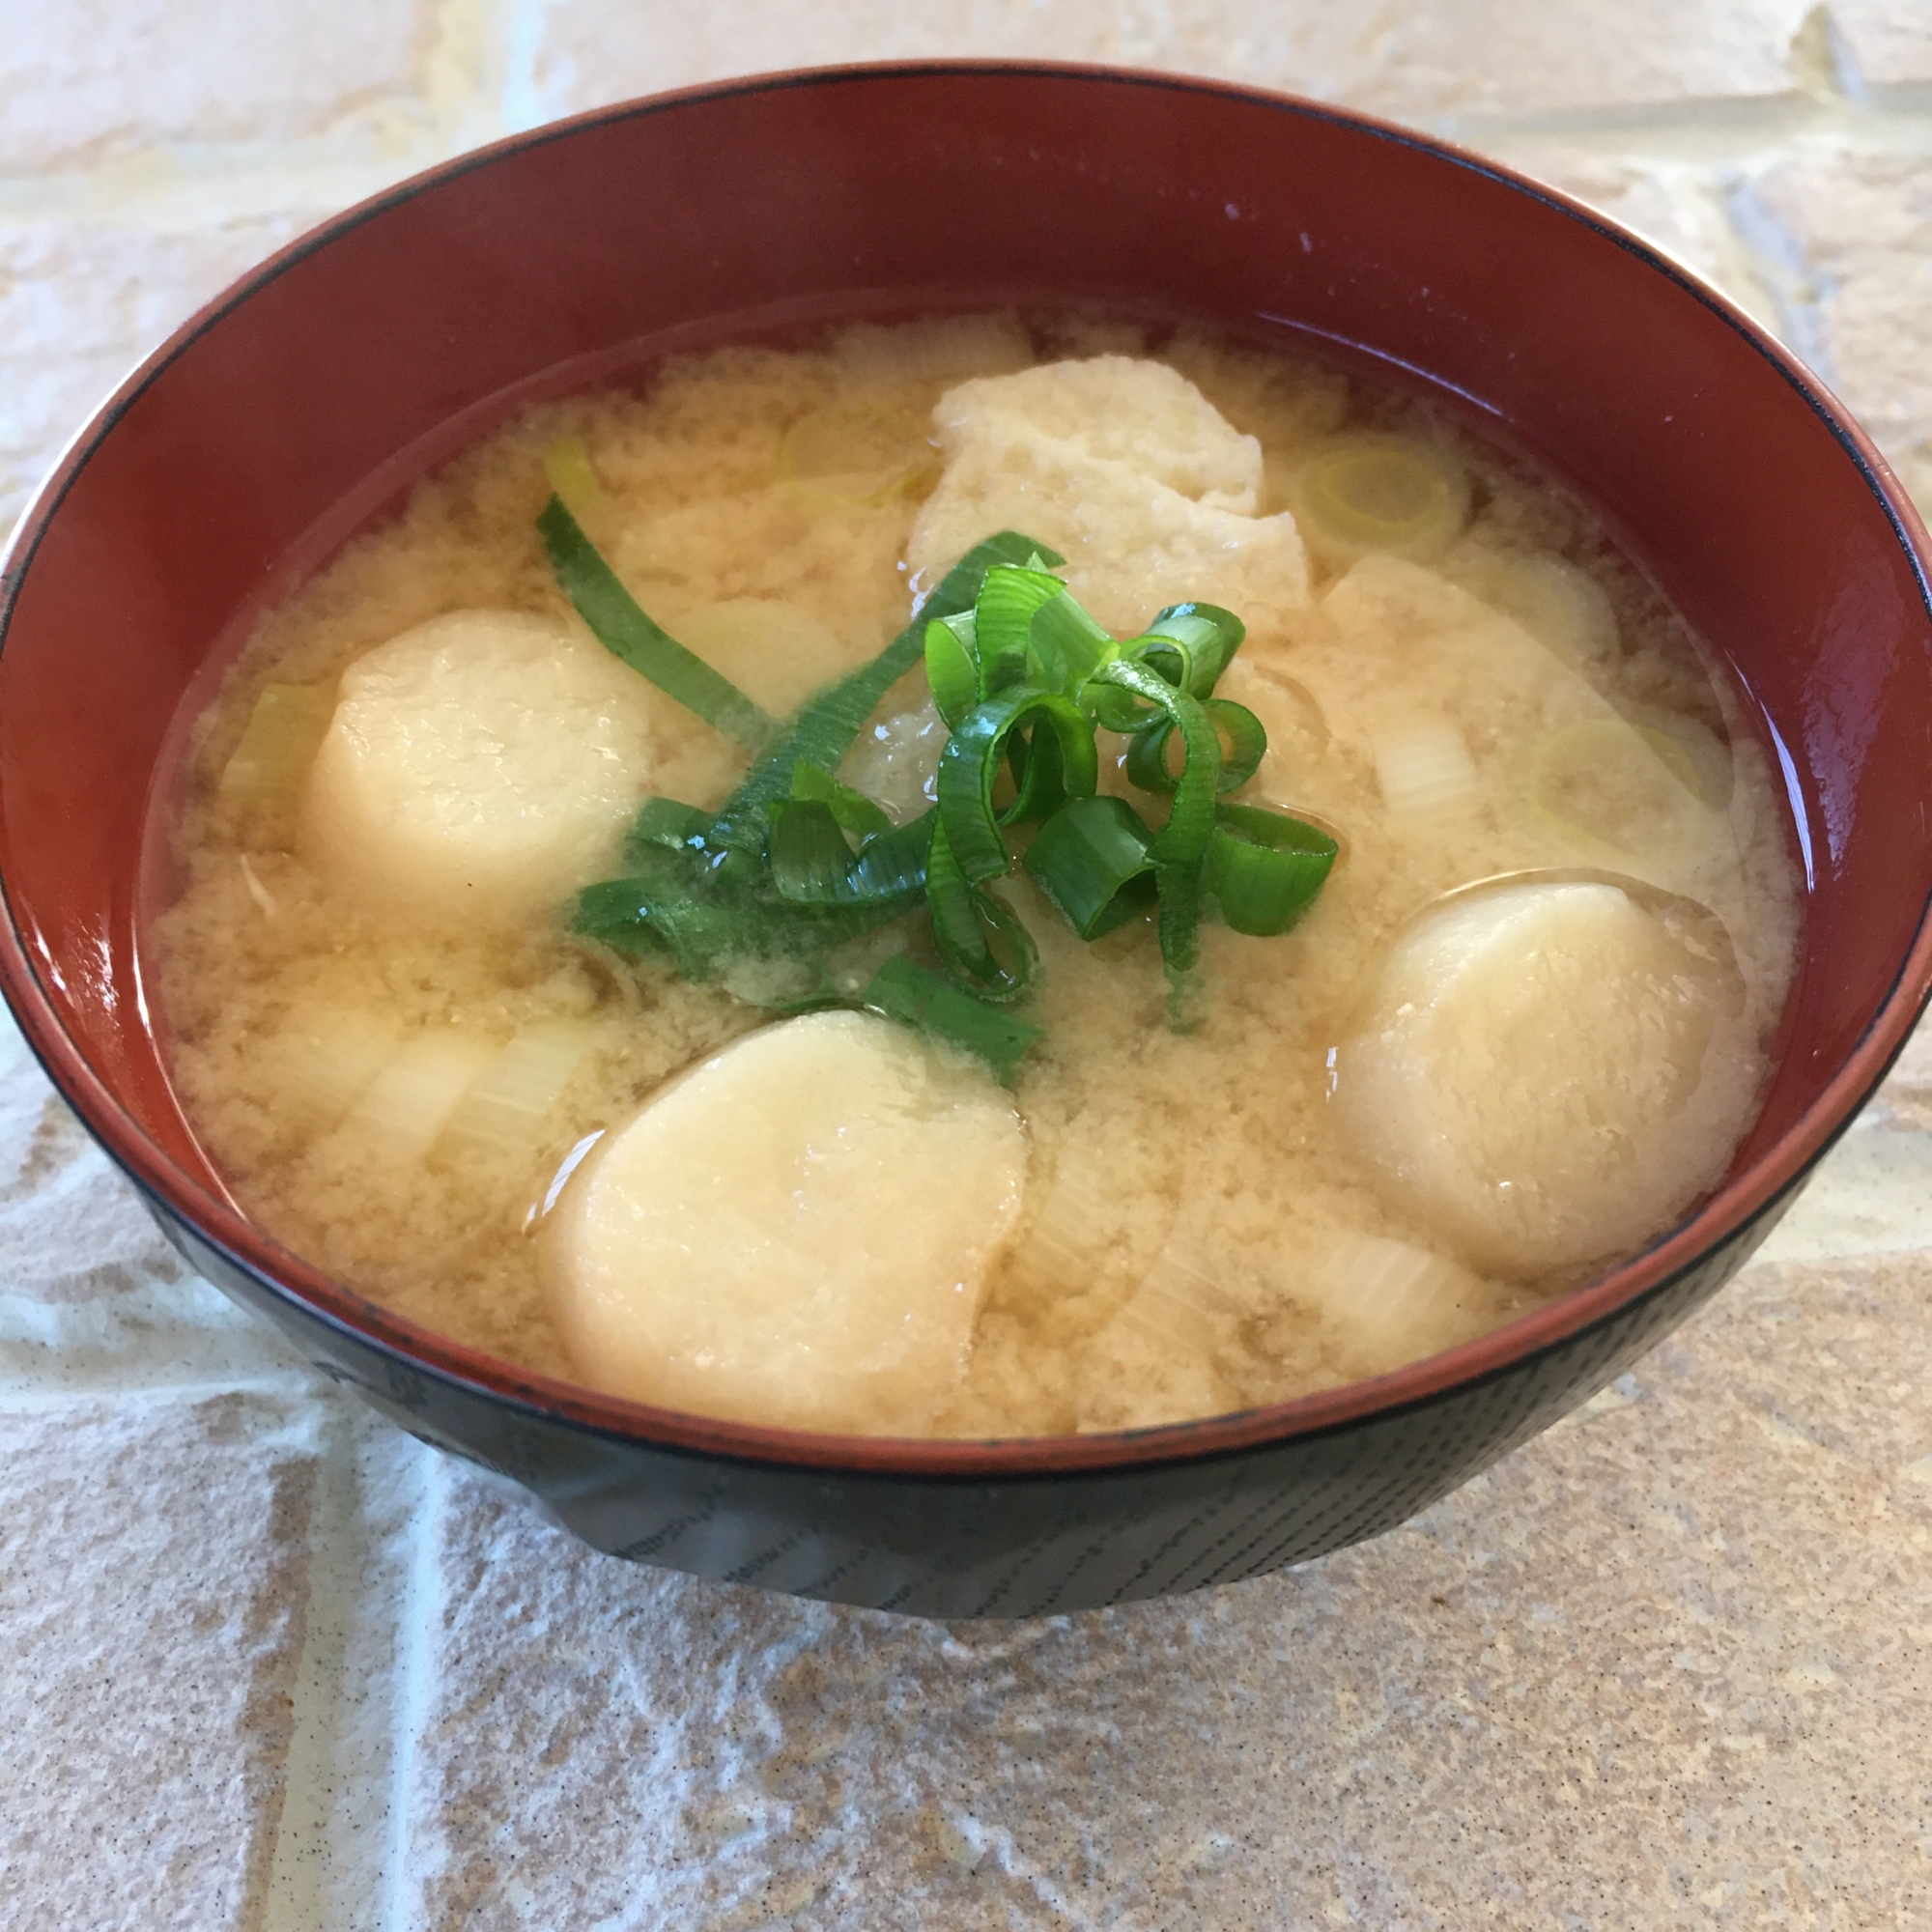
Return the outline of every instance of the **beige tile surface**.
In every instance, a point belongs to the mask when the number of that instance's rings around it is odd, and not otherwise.
[[[946,1628],[808,1605],[616,1565],[327,1391],[178,1264],[3,1030],[0,1037],[0,1924],[35,1927],[440,1928],[1237,1927],[1624,1932],[1624,1928],[1915,1928],[1932,1922],[1932,1035],[1917,1044],[1755,1266],[1717,1305],[1585,1410],[1397,1534],[1299,1572],[1166,1605],[1024,1626]],[[230,0],[74,0],[0,19],[0,525],[99,394],[197,303],[309,220],[468,145],[624,93],[805,62],[972,53],[1145,62],[1293,87],[1449,129],[1624,220],[1770,323],[1843,390],[1924,500],[1931,489],[1932,12],[1897,1],[1428,0],[1342,10],[1302,0],[950,0],[923,9],[725,0],[704,12],[601,0],[434,0],[245,7]]]
[[[328,131],[370,106],[418,91],[435,9],[427,0],[333,0],[329,7],[258,5],[249,0],[66,0],[52,7],[9,7],[0,45],[0,95],[7,106],[0,128],[0,169],[66,165],[153,144],[297,138]]]
[[[1117,1612],[949,1629],[642,1573],[580,1548],[513,1501],[455,1478],[436,1523],[429,1672],[411,1824],[421,1924],[752,1925],[776,1918],[834,1928],[1075,1925],[1909,1925],[1932,1906],[1925,1721],[1932,1695],[1932,1334],[1923,1264],[1882,1260],[1844,1267],[1761,1267],[1590,1407],[1394,1535],[1282,1577]]]
[[[532,77],[546,108],[556,113],[747,71],[751,48],[759,64],[785,67],[865,59],[978,56],[1075,59],[1159,67],[1283,87],[1413,120],[1484,112],[1538,112],[1776,91],[1789,84],[1786,50],[1804,10],[1799,0],[1726,0],[1688,8],[1668,0],[1633,0],[1619,7],[1529,6],[1522,0],[1465,0],[1465,4],[1261,7],[1239,0],[971,0],[965,5],[913,9],[871,0],[832,8],[800,7],[789,0],[722,0],[692,19],[652,8],[615,10],[598,0],[548,0],[535,43]]]
[[[1932,147],[1923,153],[1901,155],[1805,153],[1776,161],[1747,190],[1767,225],[1789,241],[1784,273],[1817,304],[1817,359],[1835,387],[1880,443],[1921,506],[1932,505],[1932,365],[1925,355],[1932,308]]]
[[[0,1747],[0,1918],[22,1931],[86,1926],[110,1932],[216,1932],[261,1924],[283,1802],[283,1771],[291,1737],[291,1691],[304,1636],[309,1530],[317,1480],[312,1419],[301,1405],[236,1389],[203,1396],[116,1397],[16,1408],[0,1399],[0,1681],[7,1685],[5,1743]]]

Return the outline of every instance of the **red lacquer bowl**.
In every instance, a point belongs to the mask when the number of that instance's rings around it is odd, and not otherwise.
[[[1213,84],[1092,70],[961,65],[853,70],[734,84],[613,109],[518,138],[430,173],[315,231],[198,315],[127,384],[64,459],[15,537],[0,600],[0,981],[47,1069],[193,1264],[413,1433],[521,1480],[588,1542],[637,1559],[838,1601],[951,1615],[1023,1615],[1185,1590],[1319,1554],[1392,1526],[1587,1397],[1738,1268],[1900,1047],[1929,987],[1932,664],[1921,525],[1867,440],[1803,368],[1715,295],[1588,212],[1502,170],[1362,117]],[[526,400],[632,372],[665,350],[834,318],[1014,300],[1155,309],[1353,360],[1440,399],[1543,463],[1594,505],[1729,665],[1787,778],[1809,903],[1787,1046],[1760,1120],[1721,1188],[1691,1219],[1614,1273],[1471,1344],[1381,1378],[1266,1409],[1132,1434],[988,1443],[825,1438],[660,1411],[526,1374],[406,1323],[282,1251],[230,1207],[183,1128],[146,1021],[135,940],[143,818],[183,697],[264,608],[427,468]]]

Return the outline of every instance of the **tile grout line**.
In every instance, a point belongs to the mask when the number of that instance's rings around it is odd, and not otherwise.
[[[291,1743],[282,1770],[282,1800],[275,1834],[268,1892],[255,1932],[306,1932],[326,1925],[324,1872],[341,1724],[340,1686],[348,1657],[357,1583],[368,1576],[367,1542],[345,1405],[328,1403],[318,1435],[319,1487],[309,1537],[309,1568],[301,1644],[292,1691]]]
[[[441,1607],[436,1547],[447,1499],[445,1458],[432,1450],[421,1457],[412,1503],[407,1584],[399,1615],[394,1674],[395,1689],[389,1723],[391,1749],[381,1909],[374,1921],[378,1932],[415,1932],[409,1892],[410,1807],[429,1694],[431,1623]]]

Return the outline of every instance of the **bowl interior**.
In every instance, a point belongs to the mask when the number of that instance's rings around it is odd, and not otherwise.
[[[1804,957],[1776,1084],[1724,1188],[1668,1249],[1682,1259],[1735,1226],[1814,1157],[1899,1044],[1926,982],[1925,903],[1932,889],[1932,628],[1914,543],[1924,535],[1864,443],[1789,361],[1707,293],[1561,200],[1387,128],[1210,85],[1091,71],[960,67],[851,72],[748,84],[592,116],[458,162],[330,224],[254,274],[160,351],[79,441],[21,528],[0,606],[0,873],[18,944],[0,970],[36,1047],[109,1147],[148,1188],[248,1248],[175,1107],[156,1050],[135,944],[145,814],[183,703],[261,611],[401,486],[529,394],[582,385],[672,347],[832,317],[1019,301],[1160,310],[1378,363],[1391,378],[1433,391],[1577,488],[1730,666],[1786,777],[1808,900]]]

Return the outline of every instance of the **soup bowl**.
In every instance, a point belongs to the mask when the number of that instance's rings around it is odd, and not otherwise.
[[[1718,296],[1596,214],[1501,168],[1364,117],[1222,84],[1093,69],[951,63],[753,78],[621,106],[524,135],[430,172],[323,226],[251,273],[160,348],[76,440],[16,532],[0,594],[0,983],[48,1072],[197,1269],[275,1325],[305,1357],[421,1438],[511,1477],[589,1544],[628,1558],[824,1599],[946,1616],[1021,1616],[1194,1589],[1316,1556],[1397,1524],[1589,1396],[1722,1285],[1764,1236],[1901,1047],[1932,980],[1932,644],[1921,526],[1873,448],[1811,375]],[[1784,779],[1805,902],[1802,960],[1764,1108],[1716,1193],[1639,1255],[1478,1340],[1378,1378],[1251,1411],[1128,1433],[991,1441],[832,1437],[660,1410],[530,1373],[410,1323],[282,1249],[231,1201],[178,1111],[141,982],[145,824],[180,762],[181,720],[263,611],[449,453],[530,401],[635,375],[668,351],[838,320],[1012,303],[1158,313],[1331,356],[1429,396],[1537,464],[1589,503],[1721,659]]]

